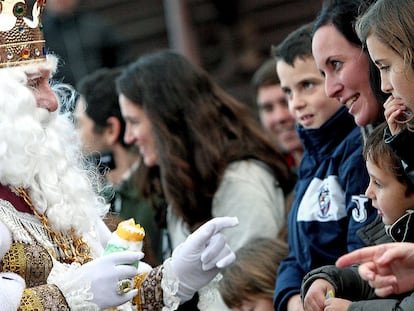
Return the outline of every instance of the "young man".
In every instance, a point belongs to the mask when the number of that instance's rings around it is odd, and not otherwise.
[[[274,49],[277,65],[277,73],[280,79],[282,88],[287,96],[289,108],[296,119],[298,134],[304,146],[304,152],[294,195],[294,201],[288,218],[288,240],[290,252],[287,258],[281,262],[277,277],[274,301],[275,311],[286,310],[291,311],[303,310],[299,294],[303,277],[312,269],[335,261],[339,256],[365,245],[356,232],[376,218],[376,211],[364,195],[369,179],[362,154],[362,137],[359,129],[345,107],[335,100],[327,97],[324,87],[324,78],[318,70],[311,52],[311,38],[312,24],[307,24],[292,33]]]
[[[297,135],[295,128],[296,122],[294,116],[290,113],[286,96],[280,85],[280,81],[276,72],[276,61],[272,58],[263,63],[254,74],[251,83],[254,90],[254,98],[259,116],[260,121],[264,129],[270,133],[280,151],[284,154],[289,165],[295,173],[296,172],[302,159],[303,151],[303,147],[301,142]]]
[[[23,0],[2,1],[0,16],[0,112],[0,267],[0,291],[12,291],[11,295],[3,296],[0,302],[0,310],[101,310],[121,305],[132,300],[139,310],[143,307],[160,311],[165,304],[173,309],[214,278],[218,271],[218,266],[225,266],[234,256],[220,232],[224,228],[235,224],[236,220],[228,217],[213,219],[193,233],[172,256],[170,260],[159,267],[148,270],[142,262],[138,269],[128,264],[142,258],[142,253],[126,251],[101,256],[111,233],[101,219],[108,210],[104,200],[94,192],[99,181],[95,166],[86,162],[81,152],[78,134],[69,115],[60,113],[64,110],[57,94],[67,95],[68,88],[57,84],[52,91],[49,81],[57,66],[57,58],[46,54],[40,17],[47,1],[38,0],[34,4],[32,12],[33,20],[26,17],[27,7]],[[171,288],[165,283],[173,284],[176,288]]]

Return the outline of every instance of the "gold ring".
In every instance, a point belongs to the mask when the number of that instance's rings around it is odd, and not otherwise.
[[[129,279],[126,279],[118,281],[117,286],[117,293],[120,295],[126,294],[134,288],[134,284],[133,280]]]

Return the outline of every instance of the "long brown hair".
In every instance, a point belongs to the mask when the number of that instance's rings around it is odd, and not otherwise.
[[[212,199],[218,187],[225,169],[231,162],[246,159],[257,159],[266,164],[285,193],[289,193],[293,187],[294,179],[283,157],[276,149],[268,136],[263,131],[258,122],[247,107],[228,94],[212,80],[205,71],[189,62],[185,57],[170,51],[162,51],[141,57],[127,68],[117,81],[118,91],[142,108],[152,123],[156,144],[162,187],[168,201],[179,215],[191,225],[206,221],[211,218]]]

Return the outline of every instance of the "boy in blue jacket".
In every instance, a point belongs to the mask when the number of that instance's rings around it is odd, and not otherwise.
[[[373,222],[377,214],[370,201],[364,194],[369,182],[369,178],[363,157],[363,145],[361,132],[346,108],[336,100],[328,97],[325,92],[324,79],[317,67],[312,54],[311,44],[312,34],[312,24],[307,24],[298,29],[285,38],[273,51],[276,61],[276,66],[282,87],[287,96],[289,107],[297,122],[297,131],[305,150],[298,174],[298,181],[296,185],[293,204],[288,218],[288,232],[289,256],[280,265],[275,288],[274,305],[276,311],[298,311],[303,309],[300,297],[300,290],[303,277],[314,268],[334,263],[337,258],[343,254],[366,245],[357,234],[358,230]]]

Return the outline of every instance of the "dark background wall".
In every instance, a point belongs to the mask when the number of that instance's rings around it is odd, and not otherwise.
[[[322,0],[217,0],[223,4],[233,5],[229,11],[220,10],[209,0],[81,0],[84,9],[93,11],[101,15],[115,26],[129,44],[134,57],[163,48],[176,47],[183,44],[171,37],[184,28],[177,27],[177,20],[182,21],[186,32],[185,38],[191,47],[189,51],[183,46],[183,52],[203,67],[229,92],[244,101],[250,101],[250,92],[249,81],[253,72],[261,62],[270,55],[270,47],[278,43],[290,32],[299,26],[314,19],[322,4]],[[172,15],[175,20],[171,24],[166,17]],[[171,6],[182,14],[177,18],[176,11],[171,10]]]

